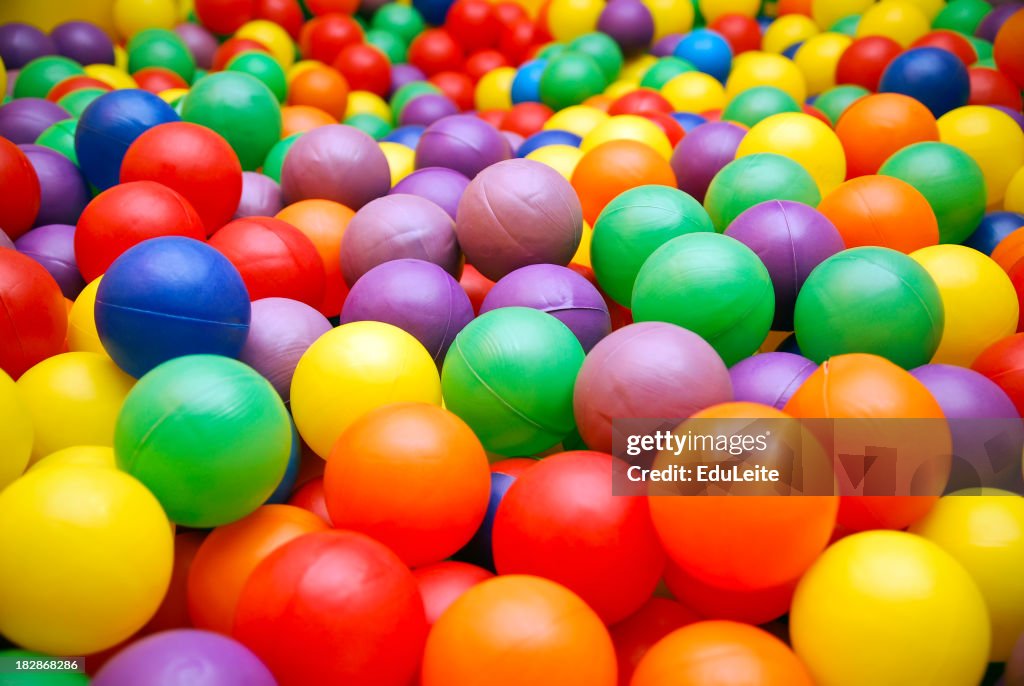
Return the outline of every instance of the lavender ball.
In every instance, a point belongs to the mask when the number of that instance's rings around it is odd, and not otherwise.
[[[233,218],[256,216],[272,217],[277,214],[284,206],[279,185],[273,179],[258,172],[245,171],[242,175],[243,181],[241,198]]]
[[[506,140],[497,129],[474,114],[447,116],[433,123],[425,130],[416,147],[415,165],[417,169],[440,166],[455,170],[472,179],[481,171],[511,156],[511,151]]]
[[[754,355],[737,363],[729,370],[735,400],[764,404],[781,410],[800,386],[817,368],[816,364],[800,355],[784,352],[771,352]]]
[[[458,204],[470,181],[466,176],[454,170],[441,167],[429,167],[412,172],[392,188],[390,194],[406,194],[419,196],[433,202],[443,209],[455,221]]]
[[[74,249],[75,226],[63,224],[49,224],[32,229],[18,238],[12,246],[20,252],[30,257],[43,266],[59,285],[64,296],[69,299],[74,300],[85,286],[85,282],[78,269]]]

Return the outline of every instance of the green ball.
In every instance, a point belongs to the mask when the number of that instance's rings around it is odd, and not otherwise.
[[[624,58],[621,49],[614,39],[604,33],[598,32],[593,32],[578,37],[569,44],[568,50],[591,56],[601,69],[607,83],[611,83],[618,77],[623,65]]]
[[[855,37],[860,19],[860,15],[854,14],[845,17],[837,21],[832,27],[830,31],[847,35],[851,37]]]
[[[602,93],[607,86],[607,80],[599,64],[591,56],[576,52],[567,52],[550,59],[542,71],[540,83],[540,95],[543,103],[556,110],[579,104],[590,97]]]
[[[990,41],[974,36],[966,36],[977,54],[977,61],[971,66],[982,66],[978,63],[986,61],[994,61],[994,45]]]
[[[659,59],[655,64],[646,71],[640,83],[641,87],[659,90],[671,79],[683,73],[696,71],[696,67],[688,61],[674,56],[668,56]]]
[[[288,152],[295,143],[303,134],[303,132],[298,132],[276,142],[268,153],[262,166],[262,173],[271,178],[280,184],[283,165],[286,156]]]
[[[148,67],[160,67],[168,69],[178,74],[187,82],[192,82],[196,68],[195,60],[184,41],[174,32],[166,29],[150,28],[133,35],[126,47],[128,58],[128,70],[131,74]]]
[[[194,84],[209,73],[207,70],[197,67],[193,79],[191,80],[191,84]]]
[[[287,95],[287,80],[284,70],[278,62],[268,54],[256,51],[240,53],[230,60],[226,66],[226,70],[248,74],[256,78],[267,86],[277,99],[279,103],[283,103]]]
[[[959,244],[966,240],[977,227],[986,212],[987,190],[983,174],[977,163],[967,154],[954,146],[939,142],[923,142],[906,147],[892,155],[879,169],[879,174],[898,178],[915,187],[928,201],[937,218],[941,243]]]
[[[57,103],[74,117],[79,117],[88,105],[92,103],[95,99],[109,92],[102,89],[96,88],[85,88],[73,91],[60,98]]]
[[[223,71],[206,76],[194,85],[184,101],[181,112],[182,118],[186,121],[206,126],[223,136],[236,152],[244,170],[256,170],[266,157],[268,152],[280,138],[282,122],[279,104],[273,93],[260,81],[251,75],[232,71]]]
[[[993,8],[986,0],[951,0],[939,13],[935,18],[932,25],[932,29],[943,29],[956,31],[968,36],[973,36],[979,25]]]
[[[690,330],[704,338],[730,366],[754,353],[767,336],[774,318],[775,294],[768,270],[752,250],[737,240],[721,234],[699,232],[674,238],[657,249],[643,265],[637,277],[632,297],[634,321],[660,321],[675,324]]]
[[[556,445],[575,428],[573,409],[573,387],[584,358],[584,352],[577,338],[566,326],[549,314],[531,308],[509,307],[493,310],[474,319],[456,337],[446,356],[442,370],[442,389],[446,407],[465,421],[472,428],[487,450],[504,455],[529,456]]]
[[[826,115],[834,127],[842,115],[853,103],[870,94],[868,90],[860,86],[852,85],[841,85],[830,89],[818,96],[813,103],[816,108]]]
[[[30,651],[11,648],[0,652],[0,659],[7,667],[4,672],[0,673],[0,686],[89,686],[89,677],[83,672],[52,671],[36,670],[16,671],[12,670],[15,661],[40,660],[46,661],[54,659],[53,656]]]
[[[750,128],[771,115],[787,112],[797,113],[802,111],[801,107],[792,96],[778,88],[770,86],[758,86],[746,90],[738,94],[726,107],[722,113],[722,119],[740,123]]]
[[[390,103],[395,119],[399,118],[406,104],[417,96],[425,94],[441,94],[441,90],[433,84],[425,81],[414,81],[399,87],[392,96]]]
[[[802,354],[819,364],[832,356],[849,353],[869,353],[881,356],[907,369],[929,363],[938,347],[943,332],[944,314],[940,293],[933,279],[923,267],[910,257],[897,251],[880,247],[860,247],[843,251],[825,260],[811,272],[798,294],[794,317],[795,336]]]
[[[53,87],[62,81],[70,77],[85,74],[83,67],[77,63],[67,58],[58,56],[46,56],[33,59],[21,69],[15,81],[12,95],[15,99],[28,97],[45,98]]]
[[[61,120],[53,124],[42,132],[36,140],[36,144],[50,148],[62,154],[77,166],[78,162],[75,147],[75,136],[78,122],[77,118]]]
[[[563,54],[568,51],[568,46],[560,43],[549,43],[536,52],[535,59],[549,59]]]
[[[410,42],[425,30],[425,23],[421,14],[413,7],[396,3],[391,3],[383,6],[374,14],[370,25],[372,30],[389,32],[407,43],[412,43]]]
[[[820,191],[815,181],[801,165],[790,159],[774,153],[758,153],[736,159],[728,164],[715,175],[706,193],[704,205],[717,231],[724,231],[739,214],[753,206],[768,200],[791,200],[816,207],[821,200]]]
[[[686,234],[698,232],[714,232],[714,227],[707,213],[698,201],[683,191],[666,186],[648,185],[627,190],[616,197],[603,209],[595,223],[590,246],[592,268],[603,291],[614,300],[625,307],[630,307],[636,278],[642,266],[652,253],[670,240]]]
[[[380,140],[393,130],[390,123],[373,114],[367,113],[360,113],[346,118],[343,123],[354,127],[364,132],[376,140]]]
[[[998,70],[998,66],[995,61],[991,56],[987,58],[978,60],[970,66],[975,67],[979,67],[993,69]]]
[[[391,64],[397,64],[406,62],[408,45],[404,40],[395,34],[387,31],[372,29],[366,33],[365,39],[367,43],[375,47],[379,50],[387,57]]]
[[[250,367],[234,359],[213,355],[195,355],[170,359],[142,377],[127,396],[115,427],[114,446],[118,467],[141,481],[158,499],[173,522],[190,527],[208,528],[236,521],[262,505],[280,483],[288,464],[292,438],[290,419],[282,400],[269,382]]]

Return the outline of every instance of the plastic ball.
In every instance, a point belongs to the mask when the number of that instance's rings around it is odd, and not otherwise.
[[[547,29],[556,41],[567,42],[582,35],[593,32],[596,28],[604,7],[603,3],[592,0],[553,0],[547,9]]]
[[[400,143],[385,140],[380,142],[380,146],[387,159],[391,176],[392,189],[399,182],[414,171],[415,154],[413,149]]]
[[[857,177],[843,183],[824,198],[817,208],[837,227],[846,247],[880,246],[906,253],[938,244],[940,235],[935,215],[926,198],[911,185],[896,178],[872,175]]]
[[[416,169],[431,167],[446,167],[459,172],[471,179],[482,170],[510,157],[512,153],[507,142],[495,128],[473,115],[455,115],[440,119],[426,129],[416,147]]]
[[[324,301],[318,308],[326,316],[337,316],[347,293],[347,287],[342,276],[341,263],[341,246],[345,231],[354,214],[352,210],[339,203],[326,200],[313,199],[301,201],[287,206],[275,216],[297,228],[313,241],[324,267],[326,279],[326,287]]]
[[[36,139],[36,144],[50,148],[59,152],[77,165],[77,157],[75,149],[75,133],[78,121],[77,119],[64,119],[50,126]]]
[[[821,29],[809,15],[795,13],[793,14],[781,15],[777,18],[765,29],[763,39],[763,51],[773,53],[781,53],[792,46],[805,41],[809,38],[819,33]]]
[[[940,140],[967,153],[981,168],[987,191],[987,205],[994,205],[1003,199],[1008,185],[1015,172],[1024,165],[1024,132],[1009,116],[990,107],[973,105],[956,109],[942,116],[938,121]]]
[[[586,135],[600,124],[608,119],[610,115],[606,112],[600,109],[586,105],[577,105],[554,113],[543,126],[544,130],[558,130],[567,131],[581,137]]]
[[[145,131],[160,124],[179,121],[179,116],[170,106],[157,96],[141,90],[118,90],[100,96],[84,111],[79,120],[75,136],[75,150],[82,172],[91,183],[102,190],[110,188],[119,182],[122,161],[130,145]]]
[[[847,157],[848,175],[851,178],[868,174],[875,174],[885,161],[896,152],[915,143],[940,140],[935,118],[926,107],[911,97],[891,93],[871,95],[852,104],[841,117],[835,128],[836,133],[843,145]]]
[[[914,3],[903,0],[886,0],[886,2],[873,5],[864,12],[857,25],[856,37],[880,35],[896,40],[901,46],[908,46],[919,38],[928,33],[930,26],[930,19]]]
[[[141,31],[132,36],[127,45],[128,59],[128,72],[133,73],[148,67],[161,67],[166,68],[182,77],[187,82],[191,82],[194,78],[196,66],[195,61],[184,41],[174,32],[166,29],[152,28]]]
[[[722,112],[722,119],[726,121],[734,121],[750,128],[767,117],[784,112],[801,112],[800,107],[790,95],[777,88],[769,86],[757,86],[741,93],[730,102]]]
[[[259,80],[271,90],[278,102],[284,102],[286,98],[287,86],[285,71],[277,61],[271,56],[260,52],[252,51],[239,54],[229,60],[226,66],[226,70],[249,74]]]
[[[691,71],[680,74],[668,80],[661,88],[661,93],[671,104],[676,111],[702,113],[721,109],[727,102],[725,90],[719,81],[704,73]]]
[[[40,208],[35,220],[35,226],[51,224],[75,224],[91,198],[91,194],[86,181],[76,166],[69,160],[58,152],[39,145],[25,145],[21,148],[32,165],[40,186]]]
[[[843,181],[846,175],[845,153],[839,140],[828,126],[808,115],[801,113],[781,113],[769,117],[756,124],[744,137],[737,150],[737,158],[760,153],[776,153],[799,163],[811,174],[823,195],[830,192]]]
[[[588,152],[601,145],[610,141],[631,140],[641,143],[654,150],[666,159],[670,158],[672,154],[672,147],[663,131],[653,122],[635,114],[622,114],[612,117],[599,124],[583,138],[580,147],[584,153]]]
[[[112,4],[113,22],[119,34],[125,38],[129,38],[146,28],[155,27],[171,29],[177,15],[177,9],[173,0],[115,0]]]
[[[0,369],[0,413],[6,418],[0,430],[0,443],[3,447],[0,457],[0,488],[5,488],[23,473],[30,460],[34,438],[32,417],[13,380],[4,371]]]
[[[945,49],[957,55],[964,64],[969,67],[978,60],[979,55],[968,38],[953,31],[936,30],[926,34],[913,42],[912,47],[921,47],[930,46]]]
[[[455,221],[458,204],[466,188],[469,184],[469,179],[457,171],[443,167],[428,167],[414,171],[393,187],[389,194],[405,194],[418,196],[431,201],[444,210]]]
[[[921,665],[942,659],[944,680],[951,684],[970,684],[980,680],[988,659],[990,630],[984,599],[967,572],[936,544],[904,532],[864,532],[845,538],[829,548],[798,584],[790,617],[790,629],[794,648],[817,682],[845,685],[920,678]],[[921,639],[894,653],[890,647],[909,629]]]
[[[741,361],[732,367],[729,372],[736,401],[757,403],[781,410],[802,382],[811,375],[816,368],[815,364],[802,356],[784,352],[770,352],[756,355]]]
[[[185,22],[175,26],[174,30],[182,39],[195,59],[197,67],[209,70],[212,65],[213,56],[219,44],[212,33],[199,24]]]
[[[15,81],[12,96],[16,98],[45,98],[52,88],[65,79],[74,76],[83,74],[84,70],[79,64],[67,58],[58,56],[45,56],[33,60],[21,68]]]
[[[673,53],[675,57],[685,60],[701,71],[712,76],[720,81],[725,81],[730,72],[733,55],[733,51],[727,40],[719,33],[709,29],[696,29],[685,36],[677,45]]]
[[[0,330],[4,341],[17,341],[19,345],[5,345],[0,348],[0,369],[16,379],[35,364],[61,352],[67,332],[68,323],[66,305],[58,284],[42,265],[31,258],[12,249],[0,249],[0,302],[4,315],[0,320]]]
[[[203,241],[206,234],[201,219],[187,200],[170,188],[153,181],[136,181],[115,186],[95,197],[86,207],[78,221],[74,239],[76,261],[84,279],[91,281],[106,272],[115,259],[132,247],[152,238],[171,236],[181,236]]]
[[[542,126],[553,113],[551,109],[541,103],[525,102],[513,106],[506,115],[500,129],[520,134],[525,138],[541,133]],[[522,153],[521,144],[517,150],[517,156],[524,157],[526,153]]]
[[[854,40],[843,52],[836,65],[835,80],[837,84],[855,84],[873,91],[877,90],[884,70],[894,58],[903,53],[900,44],[890,38],[883,36],[868,36]]]
[[[18,98],[0,106],[0,135],[13,143],[24,144],[34,143],[40,134],[55,123],[69,118],[69,114],[64,108],[53,102],[39,98]]]
[[[999,70],[1011,78],[1020,88],[1024,88],[1024,61],[1019,54],[1017,47],[1024,36],[1024,17],[1018,11],[1008,18],[999,30],[994,42],[994,57]]]
[[[338,120],[344,117],[350,96],[348,84],[342,75],[332,68],[324,66],[306,69],[292,79],[289,83],[287,101],[288,105],[314,107]]]
[[[242,191],[238,205],[233,215],[234,219],[256,216],[272,216],[284,209],[279,184],[273,179],[258,172],[242,172]]]
[[[836,85],[836,73],[839,60],[852,41],[849,36],[833,32],[826,32],[809,37],[797,50],[794,56],[794,61],[805,77],[808,95],[817,95],[826,91]]]
[[[957,31],[967,35],[973,35],[986,15],[992,11],[992,6],[982,0],[952,0],[933,18],[933,28]]]
[[[444,71],[460,71],[463,65],[464,57],[464,52],[447,31],[440,29],[428,29],[415,38],[410,44],[407,57],[409,63],[418,68],[428,77]]]
[[[52,36],[45,33],[37,27],[27,23],[17,22],[6,22],[0,29],[0,57],[6,65],[8,70],[18,70],[36,58],[58,53],[57,45]]]
[[[68,314],[68,323],[67,336],[68,350],[74,352],[95,352],[106,356],[107,354],[99,338],[96,328],[94,314],[95,299],[100,279],[96,279],[85,286],[74,302]]]
[[[1003,74],[995,69],[982,67],[973,67],[968,70],[971,86],[970,105],[1000,105],[1019,113],[1024,105],[1019,88]]]
[[[64,466],[33,471],[7,487],[0,496],[1,549],[19,553],[4,555],[0,564],[2,607],[0,622],[4,635],[26,648],[52,654],[91,653],[114,646],[139,630],[158,609],[171,577],[173,545],[172,531],[157,499],[139,482],[121,471],[90,466]],[[51,551],[58,547],[62,552],[61,565],[53,565]]]
[[[675,176],[671,167],[664,157],[647,145],[633,140],[614,140],[601,144],[583,155],[572,174],[572,185],[580,200],[583,210],[583,219],[592,224],[596,221],[601,211],[618,195],[631,188],[647,185],[675,186]]]
[[[583,154],[576,146],[557,144],[555,145],[547,145],[536,149],[526,155],[526,159],[545,164],[559,173],[567,180],[571,180],[572,175]],[[577,254],[583,249],[586,231],[584,231],[584,237],[581,241]],[[573,261],[577,261],[574,256]]]
[[[715,175],[708,187],[704,200],[704,205],[716,229],[723,232],[742,212],[766,200],[790,200],[813,206],[817,205],[821,198],[818,184],[808,171],[798,163],[782,155],[771,153],[755,153],[735,159],[727,164]]]
[[[662,58],[645,72],[640,82],[640,87],[661,90],[667,82],[678,75],[696,70],[694,66],[685,60],[676,57],[671,55]]]
[[[641,0],[614,0],[605,6],[600,15],[597,26],[599,31],[609,36],[628,54],[647,48],[653,39],[655,30],[653,14]]]
[[[992,255],[997,246],[1011,234],[1019,228],[1024,227],[1024,214],[1004,211],[1005,212],[991,212],[985,215],[978,227],[963,244],[972,248],[987,255]]]
[[[1024,166],[1022,169],[1018,170],[1011,179],[1007,187],[1004,202],[1004,209],[1019,213],[1024,213]]]
[[[447,97],[440,94],[427,93],[414,98],[403,107],[399,122],[403,126],[417,125],[422,126],[427,126],[444,117],[458,113],[458,107]]]
[[[338,202],[356,211],[375,198],[385,195],[390,188],[390,173],[386,158],[372,138],[354,127],[339,125],[332,125],[318,128],[303,135],[288,151],[282,170],[281,186],[285,202],[289,204],[305,199],[324,199]],[[351,180],[341,186],[333,180],[342,176]]]
[[[437,620],[465,591],[479,583],[494,576],[491,572],[471,564],[455,561],[446,561],[417,568],[412,572],[419,586],[420,593],[423,598],[427,622],[431,627]]]
[[[762,52],[750,52],[743,55],[741,59],[737,59],[735,64],[726,81],[726,95],[730,100],[745,90],[762,85],[774,86],[786,92],[798,103],[804,103],[807,96],[807,83],[803,74],[794,62],[781,55]]]
[[[679,143],[672,156],[671,163],[680,189],[702,202],[713,178],[727,164],[733,161],[739,144],[746,132],[743,128],[727,122],[711,122],[704,125],[698,125]]]
[[[936,117],[967,104],[970,91],[969,75],[965,66],[954,54],[940,48],[924,47],[909,50],[893,59],[883,73],[879,85],[879,92],[901,93],[917,99],[930,109]]]

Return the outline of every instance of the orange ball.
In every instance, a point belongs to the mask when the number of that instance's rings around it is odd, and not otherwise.
[[[326,276],[325,302],[317,309],[327,317],[337,316],[348,293],[348,288],[342,276],[340,252],[343,235],[354,214],[348,207],[332,201],[319,199],[308,199],[289,205],[279,212],[276,217],[296,227],[312,241],[323,262]]]
[[[489,465],[483,446],[468,425],[451,412],[433,405],[414,403],[399,403],[385,406],[366,414],[342,433],[331,451],[325,471],[324,486],[328,511],[336,527],[364,533],[387,545],[410,567],[439,561],[453,554],[466,544],[479,527],[487,511],[491,483]]]
[[[653,597],[632,615],[609,628],[615,646],[619,671],[619,686],[629,686],[636,667],[652,646],[675,630],[699,621],[700,617],[687,607],[675,601],[660,597]]]
[[[594,612],[576,595],[554,582],[532,576],[510,575],[487,580],[469,589],[437,620],[428,636],[422,666],[421,686],[453,686],[459,684],[484,683],[491,686],[615,686],[617,678],[615,651],[607,629]]]
[[[626,190],[643,185],[660,185],[676,187],[676,179],[670,163],[652,148],[640,142],[629,140],[615,140],[601,144],[584,154],[574,170],[571,182],[582,204],[584,220],[593,225],[601,211],[613,199]]]
[[[782,641],[763,630],[746,624],[724,621],[702,621],[677,630],[658,642],[638,665],[631,686],[746,686],[750,684],[761,686],[812,686],[813,682],[806,668],[793,652]]]
[[[293,105],[281,107],[282,125],[282,139],[297,133],[303,133],[316,128],[337,123],[336,119],[319,108],[308,105]]]
[[[876,173],[883,163],[896,152],[914,143],[939,140],[939,133],[935,118],[929,109],[915,99],[905,95],[892,93],[884,93],[867,96],[853,103],[842,115],[836,125],[835,131],[843,146],[847,159],[847,178]]]
[[[327,530],[328,526],[317,516],[303,509],[288,505],[265,505],[237,522],[216,528],[201,545],[193,560],[188,579],[188,608],[194,627],[229,634],[233,628],[235,611],[240,594],[252,570],[273,551],[288,542],[305,534]]]
[[[789,610],[796,587],[796,580],[768,588],[752,590],[736,590],[724,588],[703,582],[676,565],[670,564],[666,567],[664,579],[669,589],[678,600],[704,618],[729,620],[758,625],[767,623],[785,615]]]
[[[1000,71],[1012,79],[1020,89],[1024,89],[1024,52],[1021,48],[1024,44],[1024,13],[1018,10],[1001,27],[994,42],[994,59]]]
[[[288,90],[287,105],[305,105],[318,108],[338,121],[344,118],[348,102],[349,88],[348,82],[340,72],[327,66],[304,69],[291,80]]]
[[[1008,273],[1013,266],[1021,259],[1024,258],[1024,226],[1012,232],[1001,241],[992,252],[991,257],[1002,269]]]
[[[818,208],[837,228],[847,248],[866,246],[882,246],[908,254],[920,248],[937,245],[939,241],[939,230],[936,217],[929,203],[919,191],[904,181],[888,176],[868,175],[851,179],[839,185],[821,201]]]

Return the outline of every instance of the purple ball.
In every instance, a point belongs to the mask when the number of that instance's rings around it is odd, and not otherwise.
[[[219,45],[215,36],[202,26],[191,23],[181,23],[175,27],[174,31],[183,40],[196,61],[196,65],[200,68],[209,70],[212,66],[214,55]]]
[[[0,106],[0,135],[17,144],[32,144],[50,126],[56,122],[71,118],[70,114],[56,103],[40,98],[19,98]]]
[[[793,327],[793,315],[797,294],[812,270],[825,259],[845,249],[843,239],[830,220],[813,207],[798,202],[770,200],[760,203],[741,213],[726,229],[725,234],[740,241],[756,253],[765,265],[771,277],[775,293],[776,305],[772,329],[789,332]]]
[[[176,629],[153,634],[130,644],[105,663],[92,681],[93,686],[226,686],[277,686],[277,682],[267,667],[247,648],[233,639],[213,632],[194,629]]]
[[[76,224],[82,212],[92,197],[87,182],[77,166],[66,157],[53,149],[37,145],[19,145],[31,163],[39,180],[41,192],[40,208],[35,221],[36,226],[48,224]]]
[[[96,64],[113,64],[115,60],[113,43],[108,35],[100,28],[94,24],[83,21],[69,21],[56,26],[51,32],[51,36],[59,53],[83,65]]]
[[[525,159],[514,159],[501,162],[483,171],[469,184],[459,204],[456,225],[458,240],[469,262],[488,278],[495,282],[518,268],[533,264],[567,265],[577,250],[582,236],[582,209],[574,189],[558,172],[541,163]]]
[[[69,299],[74,300],[85,286],[85,282],[78,269],[75,257],[74,244],[75,226],[64,224],[48,224],[31,230],[19,237],[13,245],[18,251],[32,258],[44,267],[59,285],[64,296]]]
[[[527,307],[549,313],[568,327],[577,337],[585,352],[589,352],[597,343],[612,331],[608,307],[597,288],[581,275],[566,267],[548,264],[535,264],[518,269],[501,278],[490,290],[482,303],[480,314],[503,307]]]
[[[0,228],[0,248],[15,249],[15,244],[4,231]]]
[[[341,315],[341,324],[359,321],[376,321],[391,324],[404,330],[420,341],[440,367],[455,336],[474,318],[474,311],[468,296],[461,286],[448,272],[435,264],[417,259],[400,259],[383,263],[366,272],[352,287],[346,300]]]
[[[990,105],[990,106],[1008,115],[1024,130],[1024,115],[1019,111],[1000,105]]]
[[[400,112],[400,125],[404,126],[413,125],[427,126],[444,117],[458,113],[458,107],[448,98],[442,94],[429,93],[418,96],[409,101]]]
[[[1014,404],[1003,390],[987,377],[971,369],[943,364],[929,364],[910,370],[911,374],[925,385],[935,398],[947,419],[998,419],[1019,417]]]
[[[429,167],[412,172],[391,189],[390,194],[404,194],[415,195],[432,201],[448,213],[452,220],[456,219],[458,204],[470,181],[466,176],[454,170],[442,167]]]
[[[284,207],[279,184],[273,179],[258,172],[244,171],[242,175],[242,192],[238,207],[235,212],[234,218],[257,216],[273,217]]]
[[[1011,2],[996,7],[982,20],[977,29],[975,35],[990,42],[994,42],[999,30],[1008,19],[1019,10],[1024,9],[1024,4],[1016,2]]]
[[[6,91],[4,96],[9,98],[13,96],[13,92],[20,70],[12,70],[7,71],[7,78]]]
[[[19,22],[12,22],[0,25],[0,57],[8,70],[19,69],[26,64],[39,57],[57,54],[57,47],[52,38],[34,26]]]
[[[678,188],[688,193],[702,203],[709,185],[714,177],[722,168],[735,159],[737,149],[746,132],[744,128],[729,122],[710,122],[695,127],[677,145],[671,158],[671,165],[677,179]]]
[[[631,53],[646,49],[654,38],[654,21],[650,10],[639,0],[613,0],[605,6],[600,15],[597,27],[598,31],[605,33],[618,43],[623,52]]]
[[[389,96],[394,94],[400,88],[409,83],[428,80],[426,76],[419,68],[409,64],[394,64],[391,69],[391,82]]]
[[[340,203],[355,211],[372,200],[387,194],[391,186],[390,168],[384,153],[374,139],[357,128],[339,124],[320,127],[303,134],[289,150],[284,160],[281,177],[281,188],[284,201],[288,205],[307,199],[325,199]]]
[[[515,156],[518,149],[525,140],[523,136],[513,131],[501,131],[501,133],[505,138],[509,145],[513,157]]]
[[[659,58],[669,56],[673,56],[675,49],[683,37],[683,34],[668,34],[657,41],[654,45],[651,50],[652,55]]]
[[[315,309],[304,303],[290,299],[273,297],[254,301],[251,306],[251,318],[248,336],[240,354],[239,359],[269,380],[284,402],[289,402],[291,381],[300,358],[317,339],[332,328],[327,318]]]
[[[341,263],[344,280],[351,287],[372,268],[389,261],[406,258],[423,260],[437,265],[457,279],[461,274],[463,261],[452,220],[448,214],[433,202],[417,196],[396,194],[374,200],[356,213],[349,223],[342,240]]]
[[[415,164],[416,169],[439,166],[456,170],[471,179],[483,170],[501,161],[509,159],[511,152],[507,140],[492,125],[472,114],[463,114],[445,117],[433,123],[425,130],[416,147]]]
[[[816,364],[800,355],[784,352],[769,352],[755,355],[736,363],[729,372],[733,387],[735,401],[753,402],[767,405],[781,410],[800,386],[817,368]]]

